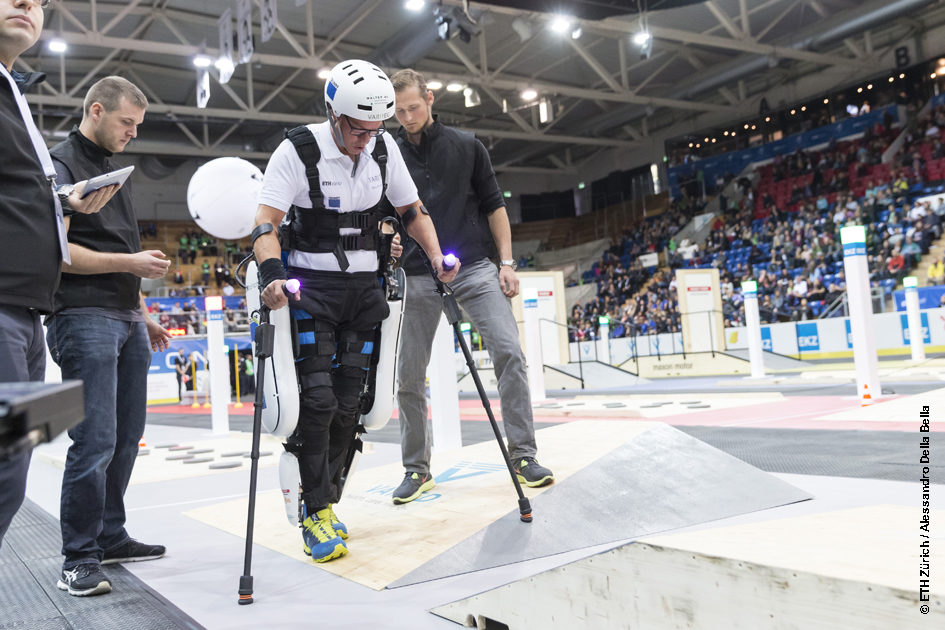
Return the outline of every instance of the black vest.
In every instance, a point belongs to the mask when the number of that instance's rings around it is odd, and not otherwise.
[[[304,124],[286,132],[285,136],[293,145],[305,168],[312,208],[291,207],[279,233],[280,243],[283,248],[313,253],[333,253],[342,271],[346,270],[349,265],[345,251],[360,250],[380,251],[385,244],[378,237],[378,222],[385,216],[389,216],[392,210],[386,202],[387,155],[386,144],[382,138],[377,138],[372,157],[379,167],[382,184],[380,199],[373,207],[366,210],[342,213],[324,208],[318,166],[321,155],[315,136]],[[341,228],[358,228],[361,234],[340,235]]]
[[[137,221],[133,210],[130,181],[126,181],[122,187],[98,214],[72,214],[68,236],[70,242],[99,252],[118,253],[138,253],[141,249]],[[131,273],[110,273],[90,275],[63,273],[59,289],[55,297],[55,313],[70,307],[102,307],[134,310],[139,307],[140,278]],[[79,182],[120,168],[107,158],[111,155],[80,134],[74,127],[68,139],[49,150],[53,159],[66,167],[71,175],[71,183]]]

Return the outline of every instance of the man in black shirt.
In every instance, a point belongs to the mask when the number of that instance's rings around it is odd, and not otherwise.
[[[165,547],[137,542],[126,532],[123,500],[145,427],[148,370],[151,362],[151,350],[166,350],[170,334],[150,318],[140,292],[140,279],[164,277],[171,263],[160,250],[142,251],[128,181],[98,215],[74,215],[69,226],[69,251],[72,263],[64,266],[53,315],[47,319],[49,352],[62,369],[63,377],[84,380],[85,420],[68,432],[72,439],[63,476],[60,513],[64,560],[57,586],[73,595],[84,596],[110,592],[111,586],[101,569],[101,564],[154,559],[164,555]],[[85,99],[83,119],[66,140],[51,150],[59,180],[65,183],[117,170],[109,157],[127,147],[144,117],[147,101],[139,89],[122,77],[107,77],[92,85]]]
[[[487,150],[473,135],[441,125],[432,114],[433,95],[420,74],[408,68],[392,76],[396,95],[395,115],[402,126],[397,142],[423,202],[427,205],[443,250],[454,253],[464,264],[451,286],[455,297],[483,337],[495,367],[502,412],[512,462],[521,483],[534,487],[553,483],[553,473],[535,460],[537,452],[525,361],[509,299],[519,293],[519,283],[511,247],[511,228]],[[405,478],[393,494],[394,504],[408,503],[435,486],[430,471],[431,445],[425,393],[425,375],[443,303],[418,252],[411,247],[402,262],[407,275],[407,295],[398,365],[399,388],[398,397]],[[498,247],[499,268],[489,259]]]
[[[18,56],[35,44],[43,29],[45,0],[0,0],[0,139],[0,240],[0,315],[0,382],[42,381],[45,373],[45,353],[40,315],[51,311],[62,257],[59,235],[65,240],[65,228],[51,181],[54,171],[48,152],[34,123],[22,92],[44,79],[39,73],[23,75],[12,70]],[[30,452],[23,450],[8,457],[0,456],[0,543],[24,497]],[[101,189],[81,200],[85,181],[76,185],[72,194],[63,196],[62,203],[81,213],[96,213],[115,191],[115,186]]]

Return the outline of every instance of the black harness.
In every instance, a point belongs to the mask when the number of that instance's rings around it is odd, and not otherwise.
[[[390,213],[385,208],[387,150],[385,141],[379,138],[371,155],[380,168],[382,187],[380,199],[372,208],[362,211],[344,213],[325,208],[321,191],[318,164],[321,154],[315,137],[306,126],[300,126],[287,131],[286,136],[292,143],[305,168],[312,208],[291,207],[280,231],[280,240],[283,248],[312,253],[333,253],[341,269],[346,270],[349,264],[345,251],[359,250],[378,251],[382,243],[378,236],[378,222]],[[341,235],[340,230],[344,228],[355,228],[360,230],[360,234]]]

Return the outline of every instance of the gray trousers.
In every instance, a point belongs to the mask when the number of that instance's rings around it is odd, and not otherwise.
[[[39,313],[23,307],[0,306],[0,382],[43,381],[45,376],[45,348],[44,335]],[[14,516],[24,500],[28,467],[31,453],[27,450],[8,457],[0,457],[0,544]]]
[[[508,300],[501,290],[496,266],[487,259],[462,266],[457,277],[450,285],[459,304],[483,337],[495,368],[501,404],[502,418],[508,440],[508,448],[512,458],[534,457],[537,453],[525,360],[520,344],[517,326]],[[406,471],[422,473],[430,471],[431,449],[431,428],[427,418],[427,403],[425,393],[426,370],[430,359],[432,343],[442,309],[443,299],[436,291],[433,279],[430,275],[407,276],[407,292],[398,363],[398,400],[401,429],[402,459]]]

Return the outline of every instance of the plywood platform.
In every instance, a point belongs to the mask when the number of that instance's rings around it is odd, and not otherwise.
[[[547,428],[537,432],[541,461],[556,472],[556,484],[545,489],[525,489],[532,501],[535,521],[529,525],[519,521],[515,494],[497,446],[489,441],[435,456],[433,470],[438,487],[411,504],[395,506],[390,495],[404,474],[398,463],[355,473],[336,512],[349,528],[349,555],[318,567],[375,589],[409,584],[660,531],[806,499],[808,495],[668,426],[653,422],[579,421]],[[277,489],[260,493],[256,524],[256,542],[304,562],[311,562],[301,553],[301,531],[288,525]],[[186,515],[241,537],[245,528],[246,501],[240,499],[190,511]]]
[[[876,506],[679,534],[651,537],[432,610],[437,614],[467,626],[499,622],[511,629],[566,627],[573,630],[623,627],[716,630],[723,628],[833,630],[850,627],[859,630],[898,630],[945,627],[945,581],[935,580],[928,603],[918,601],[918,510],[899,506]],[[945,565],[945,547],[932,544],[931,566]],[[931,522],[945,521],[945,510],[932,512]],[[922,604],[928,604],[928,614],[921,613]]]

